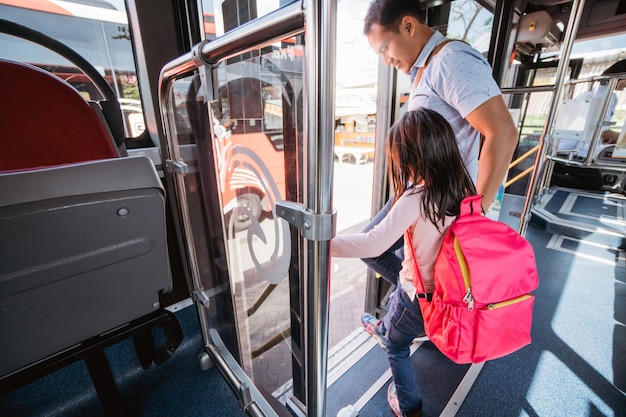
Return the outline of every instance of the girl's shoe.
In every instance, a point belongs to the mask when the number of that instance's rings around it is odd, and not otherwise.
[[[361,326],[365,329],[367,333],[371,335],[384,350],[386,350],[385,340],[385,336],[381,329],[381,320],[377,319],[372,315],[368,313],[363,313],[360,318]]]
[[[402,412],[400,407],[396,389],[395,382],[392,381],[388,388],[388,403],[392,411],[396,417],[422,417],[421,408],[417,410],[410,412]]]

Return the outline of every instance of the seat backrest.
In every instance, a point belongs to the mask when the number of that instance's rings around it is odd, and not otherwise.
[[[0,174],[0,239],[0,384],[13,373],[66,350],[159,310],[161,295],[171,291],[172,284],[167,247],[164,190],[158,175],[150,159],[143,157],[126,157]]]
[[[6,172],[60,165],[102,159],[117,158],[120,154],[109,129],[102,118],[76,90],[66,82],[44,70],[31,65],[0,59],[0,160],[0,172]]]
[[[586,158],[593,135],[600,116],[600,110],[602,106],[603,90],[593,90],[573,99],[565,100],[562,103],[555,121],[554,132],[554,137],[558,142],[557,153],[568,153],[573,152],[574,156]]]

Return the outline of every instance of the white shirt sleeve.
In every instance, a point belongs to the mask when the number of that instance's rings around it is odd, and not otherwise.
[[[331,246],[331,256],[339,257],[369,258],[379,256],[392,246],[417,219],[421,214],[421,193],[410,190],[402,195],[396,202],[382,221],[368,232],[351,234],[338,235],[332,239]]]

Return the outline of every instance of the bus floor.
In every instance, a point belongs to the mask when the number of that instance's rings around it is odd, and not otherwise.
[[[131,416],[152,417],[192,417],[207,416],[242,417],[247,415],[240,410],[237,398],[215,366],[206,371],[199,369],[197,357],[203,347],[196,310],[192,305],[175,313],[183,329],[184,339],[174,353],[165,363],[144,370],[138,362],[131,338],[104,349],[120,393]],[[85,363],[81,360],[7,394],[0,398],[0,417],[104,417],[105,414],[92,383]]]
[[[500,417],[567,417],[626,416],[626,257],[624,253],[626,199],[603,194],[584,193],[558,189],[540,205],[539,214],[535,213],[525,235],[535,249],[540,281],[533,312],[532,344],[508,356],[477,366],[455,364],[445,357],[428,341],[416,346],[412,359],[424,401],[423,416]],[[133,416],[242,416],[236,397],[215,367],[205,371],[199,370],[196,358],[202,346],[194,307],[177,311],[185,337],[175,354],[164,364],[144,370],[136,363],[131,342],[126,341],[108,348],[107,352],[122,395],[128,403]],[[333,363],[334,351],[330,351],[326,416],[333,417],[351,405],[361,417],[393,417],[385,396],[391,377],[385,352],[362,330],[357,328],[349,337],[353,342],[341,343],[342,349],[353,350],[355,354],[342,356],[338,364]],[[0,417],[78,416],[104,416],[84,365],[81,361],[10,393],[0,397]],[[577,217],[587,225],[579,227],[574,224]],[[599,233],[601,229],[611,229],[614,233]],[[557,217],[565,218],[567,222],[558,224]],[[501,210],[509,210],[504,202]]]

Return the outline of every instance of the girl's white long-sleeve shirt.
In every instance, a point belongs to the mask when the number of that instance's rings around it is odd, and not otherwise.
[[[434,288],[433,279],[433,271],[434,263],[443,239],[443,235],[454,219],[454,217],[447,217],[443,226],[438,230],[433,223],[422,215],[421,204],[422,195],[420,186],[408,190],[397,200],[383,220],[368,232],[339,235],[332,239],[331,248],[331,256],[338,257],[371,258],[379,256],[392,246],[404,233],[410,226],[415,225],[412,236],[415,256],[425,287],[425,292],[432,292]],[[405,239],[404,248],[405,256],[399,278],[399,283],[410,298],[414,299],[416,291],[413,282],[414,272],[408,244]]]

